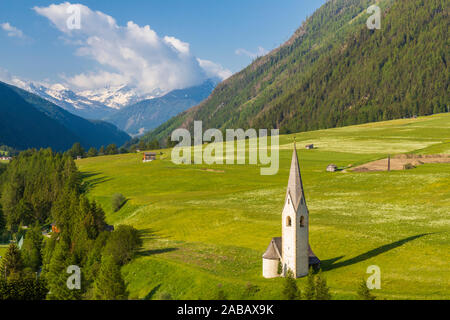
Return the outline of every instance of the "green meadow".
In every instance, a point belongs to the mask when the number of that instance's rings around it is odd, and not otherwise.
[[[6,254],[7,249],[7,245],[0,245],[0,256],[4,256],[5,252]]]
[[[326,172],[326,166],[332,163],[342,168],[383,158],[390,154],[412,153],[427,154],[450,153],[450,114],[440,114],[435,116],[375,123],[349,127],[302,133],[280,137],[280,168],[277,175],[261,176],[259,165],[175,165],[170,160],[170,150],[164,150],[157,161],[142,164],[140,153],[82,159],[76,162],[83,174],[89,197],[100,202],[107,214],[107,221],[113,225],[130,224],[141,230],[144,238],[144,246],[137,258],[122,269],[132,299],[156,299],[169,296],[174,299],[215,299],[220,285],[229,299],[279,299],[284,279],[262,279],[262,256],[272,237],[281,236],[281,212],[285,196],[294,137],[295,135],[307,202],[310,212],[310,243],[315,253],[322,261],[322,269],[335,299],[357,299],[356,291],[369,266],[376,265],[381,268],[381,288],[373,293],[380,299],[450,299],[450,164],[426,164],[411,170],[387,172]],[[121,192],[128,200],[119,212],[111,212],[111,195]],[[303,146],[312,142],[317,149],[307,151]],[[299,288],[304,288],[307,279],[298,279]]]

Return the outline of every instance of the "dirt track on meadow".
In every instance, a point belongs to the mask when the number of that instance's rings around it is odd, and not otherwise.
[[[390,165],[391,170],[404,170],[406,165],[411,165],[415,167],[423,164],[430,163],[450,163],[450,155],[412,155],[398,155],[392,158]],[[367,163],[356,167],[351,170],[357,172],[382,171],[388,171],[388,158],[385,159],[383,159]]]

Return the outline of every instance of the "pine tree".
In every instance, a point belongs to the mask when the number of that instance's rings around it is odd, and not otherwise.
[[[301,293],[294,278],[292,270],[288,270],[287,274],[286,274],[282,295],[283,300],[299,300],[301,297]]]
[[[0,204],[0,236],[2,235],[5,230],[6,226],[6,222],[3,214],[1,203]]]
[[[91,147],[88,152],[87,155],[89,157],[94,157],[98,156],[98,152],[96,148],[92,147]]]
[[[120,225],[111,233],[105,246],[103,252],[104,255],[108,255],[112,256],[118,265],[122,266],[131,261],[134,256],[139,249],[142,245],[142,240],[139,231],[134,228],[135,227],[124,225]]]
[[[43,238],[39,225],[36,224],[30,231],[28,231],[25,237],[22,249],[21,251],[23,256],[23,261],[25,266],[31,268],[35,272],[37,272],[42,264],[42,258],[41,253]]]
[[[282,274],[283,270],[283,266],[280,260],[278,263],[277,274],[280,275]]]
[[[81,145],[81,144],[77,142],[72,147],[68,152],[68,153],[71,157],[75,159],[76,158],[79,156],[83,157],[85,154],[85,150]]]
[[[56,247],[57,243],[57,234],[53,234],[51,238],[47,239],[44,243],[43,247],[41,251],[42,255],[42,269],[41,276],[42,278],[46,278],[46,274],[49,272],[49,268],[51,260],[53,257],[54,251]]]
[[[10,276],[18,276],[23,270],[23,263],[20,251],[16,244],[10,244],[6,253],[4,257],[0,261],[1,262],[0,267],[0,275],[3,280],[7,280]]]
[[[318,300],[331,300],[331,295],[329,291],[329,286],[328,288],[326,280],[322,275],[322,271],[320,270],[316,278],[315,285],[316,288],[315,293],[315,299]]]
[[[308,274],[307,280],[307,284],[305,290],[305,294],[304,298],[307,300],[314,300],[315,298],[316,291],[315,282],[315,278],[313,268],[311,267]]]
[[[6,281],[0,278],[0,300],[12,300],[16,301],[21,300],[29,301],[38,300],[44,300],[46,296],[48,291],[45,285],[45,282],[40,279],[36,279],[33,275],[27,276],[22,277],[15,277],[11,278]]]
[[[96,238],[92,246],[87,258],[86,263],[84,267],[86,277],[88,281],[93,283],[97,276],[101,266],[102,255],[102,251],[104,247],[107,242],[110,232],[104,231]]]
[[[69,248],[65,241],[59,240],[54,250],[54,254],[52,258],[48,267],[48,271],[45,275],[45,279],[47,282],[49,290],[50,291],[46,299],[55,300],[80,300],[82,291],[76,289],[70,290],[67,285],[67,281],[70,275],[67,272],[67,268],[71,263],[69,252]]]
[[[371,294],[370,290],[368,289],[366,281],[363,279],[362,279],[357,292],[358,295],[361,300],[375,300],[376,298],[375,296]]]
[[[95,299],[100,300],[126,300],[128,296],[125,283],[123,279],[120,271],[120,267],[116,264],[114,260],[111,256],[107,255],[102,257],[102,261],[98,275],[94,283],[94,295]]]
[[[114,155],[118,154],[118,149],[116,145],[117,144],[111,144],[107,146],[106,150],[106,154],[109,155]]]

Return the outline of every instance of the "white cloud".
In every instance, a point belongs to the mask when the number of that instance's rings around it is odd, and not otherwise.
[[[165,36],[164,39],[165,42],[170,45],[181,53],[185,54],[189,54],[190,49],[190,45],[187,43],[183,42],[176,38],[172,37]]]
[[[208,60],[197,59],[199,65],[203,68],[206,73],[208,78],[218,77],[224,80],[228,78],[233,74],[230,70],[224,68],[220,65]]]
[[[260,46],[259,46],[256,52],[251,52],[245,49],[240,48],[235,51],[235,54],[240,55],[244,55],[249,57],[253,59],[266,55],[268,52],[267,50]]]
[[[6,32],[9,37],[25,38],[25,36],[23,32],[19,29],[13,26],[8,22],[6,22],[0,24],[1,29],[2,29]]]
[[[113,86],[113,87],[122,85],[128,81],[126,77],[120,74],[103,71],[100,71],[96,73],[83,73],[76,75],[72,77],[67,77],[63,75],[62,76],[67,82],[79,88],[96,88]]]
[[[35,12],[49,19],[54,25],[68,39],[66,43],[70,43],[76,47],[76,55],[92,59],[100,64],[101,71],[80,74],[72,77],[65,78],[68,83],[81,89],[94,89],[111,85],[127,84],[134,86],[143,94],[147,94],[156,90],[167,91],[197,85],[209,77],[226,78],[231,72],[212,62],[198,59],[191,54],[189,44],[171,36],[161,37],[147,25],[142,27],[129,20],[126,26],[119,26],[115,19],[99,11],[93,11],[85,5],[65,3],[53,4],[47,7],[34,7]],[[80,29],[69,28],[68,20],[74,13],[68,13],[69,8],[75,8],[80,12]]]
[[[5,83],[13,85],[23,89],[28,90],[29,88],[27,82],[19,78],[12,75],[6,70],[0,67],[0,81],[4,82]]]
[[[7,83],[11,83],[12,77],[11,75],[7,70],[0,68],[0,81]]]

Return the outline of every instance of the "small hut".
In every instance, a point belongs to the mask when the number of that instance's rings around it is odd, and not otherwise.
[[[143,161],[144,163],[149,162],[156,160],[156,155],[157,157],[156,153],[146,152],[145,152],[143,157]]]
[[[308,150],[313,150],[314,148],[314,144],[309,144],[304,147]]]
[[[329,166],[328,164],[327,171],[330,172],[336,172],[338,168],[335,164],[330,164]]]

